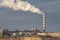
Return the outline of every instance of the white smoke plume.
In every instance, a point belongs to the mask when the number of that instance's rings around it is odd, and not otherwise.
[[[18,0],[3,0],[0,2],[0,6],[5,7],[7,7],[15,10],[19,10],[28,11],[39,14],[43,14],[43,12],[41,12],[41,10],[32,5],[26,1]]]

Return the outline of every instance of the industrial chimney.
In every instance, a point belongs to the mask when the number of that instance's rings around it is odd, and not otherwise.
[[[43,14],[43,32],[47,31],[46,30],[46,16],[47,15]]]

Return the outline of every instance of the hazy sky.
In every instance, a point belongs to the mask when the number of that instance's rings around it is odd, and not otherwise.
[[[8,28],[9,30],[13,30],[17,29],[22,30],[26,29],[29,30],[33,27],[37,27],[37,29],[42,30],[42,15],[38,14],[35,14],[31,12],[26,11],[28,12],[26,12],[21,10],[17,11],[14,10],[9,8],[0,7],[0,26],[4,28]],[[27,1],[32,5],[33,5],[38,8],[42,10],[41,11],[45,13],[46,15],[46,31],[49,32],[60,32],[60,0],[21,0],[23,1]]]

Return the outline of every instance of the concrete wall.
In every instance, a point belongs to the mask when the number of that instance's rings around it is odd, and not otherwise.
[[[53,33],[55,32],[51,32],[49,33],[48,34],[48,35],[58,37],[60,37],[60,33],[59,32]]]
[[[37,33],[37,35],[41,35],[46,36],[47,35],[55,37],[60,37],[60,32],[50,32],[48,33]]]

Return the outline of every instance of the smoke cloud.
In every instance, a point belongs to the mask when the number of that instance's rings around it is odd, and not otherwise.
[[[43,14],[43,12],[39,9],[32,5],[26,1],[18,0],[1,0],[0,5],[2,7],[6,7],[16,10],[28,11],[39,14]]]

